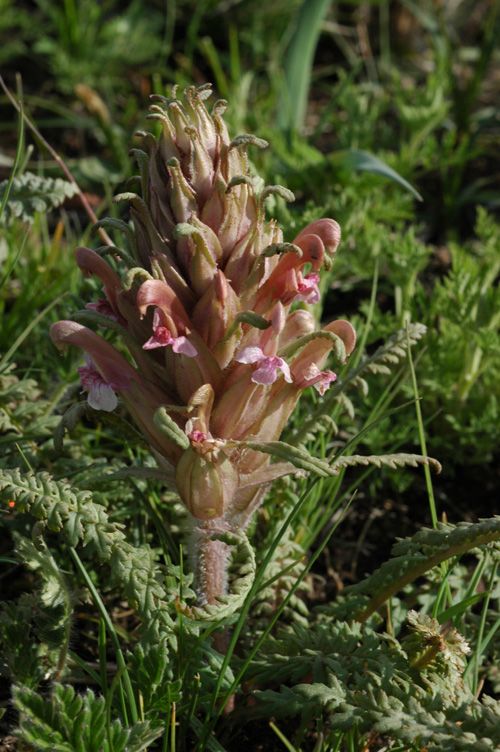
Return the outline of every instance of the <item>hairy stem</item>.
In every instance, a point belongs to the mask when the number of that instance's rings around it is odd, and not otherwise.
[[[221,518],[208,521],[195,520],[195,524],[191,535],[190,548],[193,569],[195,576],[195,587],[198,597],[199,605],[213,604],[217,602],[219,598],[227,593],[228,580],[227,571],[229,559],[230,547],[225,543],[213,538],[219,533],[228,531],[228,523]]]

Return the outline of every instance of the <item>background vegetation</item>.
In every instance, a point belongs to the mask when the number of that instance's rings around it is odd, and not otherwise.
[[[251,749],[353,750],[370,749],[441,749],[495,748],[493,703],[465,717],[473,698],[498,689],[494,644],[499,622],[495,543],[463,558],[463,553],[488,532],[463,528],[470,546],[443,548],[448,562],[393,593],[386,612],[362,628],[352,619],[381,583],[341,594],[388,558],[393,541],[444,521],[474,523],[493,514],[498,475],[500,269],[498,61],[499,4],[494,0],[333,2],[322,0],[190,0],[139,2],[80,0],[20,2],[0,0],[0,64],[4,81],[38,131],[16,111],[6,95],[0,98],[0,311],[0,421],[2,610],[0,628],[5,683],[2,749],[10,749],[12,729],[20,729],[21,749],[235,749],[244,742]],[[149,94],[208,80],[228,102],[231,133],[252,132],[272,143],[269,150],[252,154],[256,169],[268,183],[282,183],[295,192],[296,203],[272,206],[289,239],[311,219],[331,215],[342,225],[343,243],[327,280],[318,318],[348,317],[358,330],[360,344],[337,387],[325,398],[329,419],[312,397],[303,399],[286,438],[325,458],[333,451],[371,455],[408,451],[436,456],[444,467],[438,479],[425,470],[360,468],[314,482],[296,481],[274,487],[251,535],[260,576],[243,610],[227,616],[237,637],[224,660],[208,637],[216,624],[184,620],[174,603],[190,603],[189,578],[182,551],[183,511],[156,481],[127,471],[134,465],[149,466],[148,454],[126,419],[87,412],[78,394],[76,353],[59,356],[47,338],[48,324],[83,306],[93,282],[82,279],[73,260],[73,247],[99,244],[79,196],[40,136],[62,156],[97,217],[127,218],[111,198],[133,179],[133,132],[145,128]],[[418,661],[440,633],[431,622],[404,623],[412,607],[465,635],[473,652]],[[156,557],[169,574],[153,605],[146,597]],[[234,713],[216,723],[223,696],[239,691]],[[422,536],[419,552],[429,558],[443,543]],[[363,666],[367,666],[374,690],[363,694]],[[41,471],[56,479],[37,492]],[[81,560],[75,545],[87,541]],[[165,612],[163,627],[155,609]]]

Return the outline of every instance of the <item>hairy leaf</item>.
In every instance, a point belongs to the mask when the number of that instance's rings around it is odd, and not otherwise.
[[[78,193],[78,188],[72,183],[60,178],[53,178],[43,177],[30,172],[26,172],[13,179],[9,197],[6,204],[2,221],[9,226],[15,219],[32,224],[36,214],[46,212],[63,204],[66,199],[72,197]],[[2,181],[0,185],[0,203],[8,185],[8,181]]]

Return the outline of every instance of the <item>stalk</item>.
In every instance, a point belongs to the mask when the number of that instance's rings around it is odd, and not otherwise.
[[[195,577],[194,587],[197,595],[199,605],[215,605],[228,591],[228,569],[230,554],[230,547],[225,543],[213,537],[219,533],[229,530],[229,526],[223,518],[207,521],[196,520],[191,535],[190,548],[192,563],[192,567]],[[231,635],[230,631],[227,627],[215,632],[213,636],[213,645],[218,652],[225,656],[228,649]],[[224,715],[233,712],[235,702],[234,694],[229,694],[224,704]]]
[[[228,588],[228,575],[227,571],[229,562],[230,548],[227,544],[213,537],[219,533],[229,530],[227,522],[221,518],[208,521],[195,520],[190,541],[190,556],[195,579],[194,587],[198,597],[199,605],[213,605],[223,596],[227,594]]]

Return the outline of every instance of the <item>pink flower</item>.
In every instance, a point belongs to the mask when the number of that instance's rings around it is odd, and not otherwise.
[[[162,314],[160,309],[156,308],[154,313],[153,322],[153,336],[143,345],[143,349],[148,350],[163,347],[172,346],[172,350],[176,353],[181,353],[189,357],[194,357],[198,355],[196,348],[191,344],[185,336],[172,337],[170,330],[162,322]]]
[[[337,376],[332,370],[321,371],[315,363],[312,363],[303,376],[306,386],[313,386],[319,393],[322,396],[330,386],[330,384],[336,381]]]
[[[297,295],[293,298],[293,302],[302,301],[312,305],[320,301],[319,281],[320,279],[319,274],[315,273],[308,274],[304,277],[300,273],[298,274],[299,280],[297,286]]]
[[[254,346],[250,346],[242,349],[235,358],[237,362],[245,364],[255,364],[259,367],[254,370],[251,379],[254,383],[265,385],[269,385],[275,382],[278,377],[278,369],[282,372],[284,378],[288,383],[292,383],[292,379],[289,367],[285,360],[277,356],[266,356],[260,347]]]
[[[198,430],[193,430],[188,434],[188,438],[193,442],[197,443],[201,443],[207,440],[207,434],[202,431]]]
[[[79,368],[78,370],[83,390],[88,393],[87,402],[94,409],[109,412],[113,411],[118,405],[118,400],[114,390],[118,388],[116,385],[109,383],[104,379],[95,366],[91,358],[87,357],[85,366]]]
[[[86,303],[85,307],[87,310],[91,310],[114,321],[121,323],[120,319],[116,314],[108,300],[101,298],[94,302]]]

